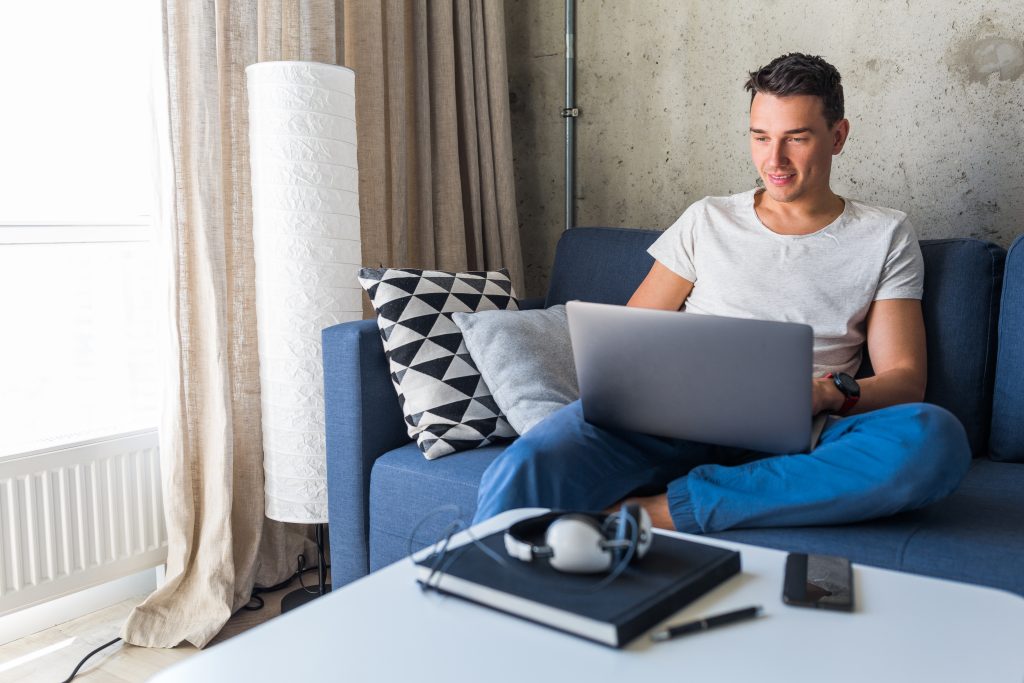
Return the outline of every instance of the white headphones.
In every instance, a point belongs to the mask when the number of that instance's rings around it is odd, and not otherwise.
[[[595,573],[613,570],[629,555],[632,561],[640,559],[647,553],[653,538],[650,515],[638,504],[629,504],[622,507],[619,512],[612,514],[550,512],[515,523],[504,534],[505,549],[509,555],[522,561],[529,562],[537,558],[547,558],[550,566],[560,571],[574,573]]]

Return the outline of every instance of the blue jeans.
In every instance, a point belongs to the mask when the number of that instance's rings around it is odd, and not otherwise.
[[[631,495],[653,495],[667,491],[670,514],[678,530],[692,533],[715,532],[738,527],[768,527],[841,524],[890,515],[930,504],[952,493],[968,471],[971,455],[963,425],[946,409],[923,403],[900,405],[828,422],[817,447],[808,454],[777,455],[597,427],[584,420],[579,400],[554,413],[508,447],[485,471],[480,485],[475,523],[511,508],[533,507],[574,510],[602,510]]]

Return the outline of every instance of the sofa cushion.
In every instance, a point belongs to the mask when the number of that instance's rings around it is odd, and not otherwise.
[[[880,520],[840,526],[733,530],[714,534],[718,538],[790,551],[839,555],[850,558],[853,562],[1000,588],[1024,595],[1024,573],[1005,557],[1024,557],[1024,507],[1019,496],[1024,487],[1024,466],[976,458],[962,485],[949,497],[930,507]],[[468,522],[476,511],[477,487],[484,471],[503,448],[495,446],[453,455],[437,461],[425,461],[411,444],[383,455],[374,466],[371,482],[370,534],[372,571],[404,557],[409,551],[409,534],[429,513],[445,505],[457,505],[460,517]],[[417,549],[437,540],[455,514],[447,511],[426,520],[417,534]]]
[[[999,342],[995,371],[994,404],[990,442],[991,457],[995,460],[1017,462],[1024,462],[1024,381],[1024,236],[1020,236],[1012,244],[1007,255],[1002,295],[999,328]]]
[[[998,315],[1005,251],[997,245],[973,239],[923,240],[921,245],[925,263],[925,284],[922,304],[927,337],[928,379],[925,400],[950,410],[964,425],[974,457],[987,456],[992,404],[991,399],[994,381]]]
[[[509,311],[485,311],[473,314],[455,313],[452,318],[462,331],[468,348],[496,403],[517,433],[523,434],[550,414],[580,397],[565,307],[557,305],[543,310]]]
[[[451,319],[452,313],[491,310],[518,309],[508,271],[466,272],[459,273],[413,269],[364,268],[359,273],[359,283],[366,289],[375,310],[393,384],[399,397],[408,431],[429,460],[461,450],[471,449],[516,435],[501,413],[466,348],[462,333]]]
[[[384,454],[376,460],[371,473],[370,487],[369,534],[371,553],[369,570],[373,571],[408,555],[410,533],[422,521],[415,544],[416,548],[423,547],[437,540],[451,521],[458,516],[468,524],[472,520],[477,504],[477,492],[483,472],[503,450],[504,446],[491,446],[453,454],[437,460],[426,461],[412,443]],[[425,520],[428,514],[442,506],[458,507],[458,512],[444,510]]]
[[[880,520],[842,526],[735,530],[713,534],[719,538],[797,552],[831,554],[848,557],[854,562],[1004,589],[1024,595],[1024,574],[1017,563],[1006,559],[1024,557],[1024,507],[1021,503],[1021,492],[1024,488],[1024,467],[1017,464],[998,463],[985,459],[976,459],[963,483],[954,494],[932,506]]]

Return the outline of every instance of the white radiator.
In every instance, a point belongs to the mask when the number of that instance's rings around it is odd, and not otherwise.
[[[163,515],[156,430],[0,461],[0,616],[8,613],[164,563],[167,541]]]

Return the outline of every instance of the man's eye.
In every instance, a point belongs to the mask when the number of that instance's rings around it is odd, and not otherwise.
[[[763,136],[758,136],[753,139],[758,142],[763,142],[767,141],[768,138]]]
[[[808,139],[804,137],[794,137],[789,139],[791,140],[789,141],[796,142],[804,142]]]

